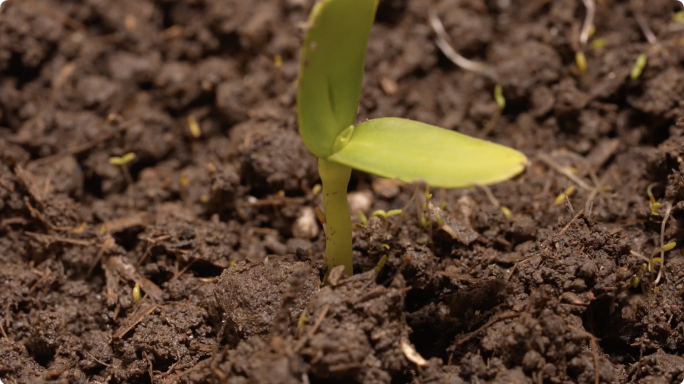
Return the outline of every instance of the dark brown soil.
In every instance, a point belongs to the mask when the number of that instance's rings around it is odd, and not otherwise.
[[[359,119],[388,116],[412,118],[519,148],[532,160],[525,174],[490,189],[508,216],[480,189],[436,190],[426,217],[433,223],[424,227],[413,210],[384,222],[376,218],[354,230],[355,276],[346,280],[333,271],[330,286],[322,287],[324,235],[312,209],[323,202],[312,193],[318,181],[316,163],[298,137],[295,111],[299,45],[313,0],[7,0],[0,10],[0,379],[5,384],[52,382],[70,383],[681,383],[684,378],[684,247],[669,250],[657,285],[661,264],[650,267],[639,255],[656,256],[661,245],[661,222],[672,205],[663,240],[684,242],[684,71],[683,27],[671,18],[682,6],[675,0],[596,0],[595,33],[583,48],[578,39],[586,11],[581,0],[383,0],[371,37]],[[349,189],[353,212],[403,208],[415,188],[355,172]],[[497,122],[492,79],[455,67],[436,47],[427,14],[432,6],[438,13],[459,52],[493,67],[508,104]],[[126,168],[132,180],[108,159],[131,152],[137,156]],[[641,77],[629,78],[638,54],[649,59]],[[581,48],[587,56],[587,71],[577,71],[574,53]],[[656,36],[657,44],[649,44],[636,18],[642,18]],[[652,185],[660,216],[651,215],[647,186]],[[436,225],[438,212],[455,234],[454,238]],[[379,277],[371,270],[385,254],[389,257]],[[572,185],[576,191],[555,205],[557,195]],[[193,118],[202,130],[198,138],[189,129]],[[143,299],[133,300],[134,285],[139,284]]]

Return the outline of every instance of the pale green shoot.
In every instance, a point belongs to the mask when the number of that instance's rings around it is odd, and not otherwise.
[[[454,188],[490,184],[506,180],[522,172],[528,159],[521,153],[506,147],[426,124],[399,118],[379,118],[354,125],[362,87],[366,47],[377,6],[377,0],[322,0],[315,5],[309,20],[310,25],[305,38],[300,60],[300,73],[297,106],[300,133],[307,148],[318,157],[325,211],[326,237],[326,253],[329,270],[338,265],[344,265],[346,275],[352,275],[351,220],[346,198],[346,193],[352,167],[382,177],[398,179],[409,183],[421,181],[433,186]]]

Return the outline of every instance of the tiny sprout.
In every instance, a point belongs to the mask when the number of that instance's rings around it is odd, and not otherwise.
[[[103,236],[107,231],[106,226],[104,225],[102,226],[100,231]]]
[[[368,224],[368,220],[367,216],[362,212],[364,211],[359,210],[357,213],[361,222],[364,226],[367,226]]]
[[[315,184],[312,189],[312,194],[313,196],[317,196],[321,191],[322,187],[321,184]]]
[[[502,86],[498,84],[497,84],[494,89],[494,98],[497,104],[502,111],[505,108],[506,104],[506,100],[503,94]]]
[[[117,118],[117,115],[113,113],[109,113],[106,120],[106,123],[109,124],[113,123]]]
[[[445,210],[447,206],[447,202],[442,202],[441,206],[440,204],[440,209]]]
[[[445,224],[444,223],[442,216],[437,212],[436,211],[435,216],[436,220],[438,225],[441,227]]]
[[[274,64],[276,68],[281,68],[283,64],[283,59],[281,55],[278,54],[274,56]]]
[[[632,285],[635,288],[637,288],[641,280],[641,276],[639,275],[635,275],[633,280]]]
[[[649,205],[651,212],[652,216],[659,216],[659,214],[656,210],[660,208],[661,204],[657,202],[652,192],[652,188],[657,184],[655,183],[651,184],[647,187],[647,193],[649,197]]]
[[[188,115],[187,119],[187,123],[191,134],[193,137],[198,138],[200,137],[202,133],[199,125],[196,119],[193,115]]]
[[[430,189],[429,186],[426,186],[425,195],[426,199],[429,201],[433,196],[434,195],[430,193]]]
[[[448,233],[454,239],[458,237],[458,235],[453,228],[446,224],[445,224],[441,226],[441,229]]]
[[[237,263],[237,261],[236,260],[232,260],[231,262],[230,260],[229,267],[230,268],[234,267]]]
[[[512,217],[512,213],[510,209],[507,207],[503,206],[500,208],[502,212],[506,217],[510,219]]]
[[[591,43],[592,48],[596,50],[603,48],[606,46],[607,42],[604,38],[595,38],[597,39],[593,39]]]
[[[669,251],[675,248],[676,246],[676,242],[671,242],[667,244],[666,244],[662,247],[663,251]],[[655,263],[656,258],[654,258],[653,260]],[[662,258],[661,261],[662,263]]]
[[[655,265],[656,263],[661,264],[663,263],[663,259],[659,257],[655,257],[657,258],[653,258],[649,264],[649,268],[648,266],[649,272],[653,272],[655,269]]]
[[[279,190],[277,193],[278,196],[281,197],[285,197],[285,191],[283,190]]]
[[[379,275],[382,269],[386,263],[387,257],[387,255],[383,255],[374,268],[375,274],[376,276]]]
[[[208,203],[210,199],[208,195],[203,194],[203,195],[200,196],[200,201],[205,204],[207,204]]]
[[[184,188],[191,182],[185,173],[181,173],[179,177],[181,187]]]
[[[633,68],[632,69],[630,76],[631,79],[634,80],[638,79],[641,75],[643,71],[647,64],[647,56],[644,54],[640,54],[637,58],[637,59]]]
[[[72,233],[78,235],[82,233],[84,231],[86,227],[86,223],[84,221],[80,226],[72,230]]]
[[[575,190],[575,186],[570,186],[556,197],[554,201],[554,205],[558,205],[562,203],[565,200],[566,196],[569,197],[573,194]]]
[[[379,217],[383,219],[385,221],[387,221],[389,217],[396,215],[398,215],[402,213],[402,209],[394,209],[396,210],[391,210],[387,212],[383,210],[377,210],[372,213],[372,217]]]
[[[672,21],[678,23],[684,23],[684,11],[680,11],[675,13],[672,15]]]
[[[567,166],[562,169],[564,169],[570,173],[573,174],[577,174],[578,172],[579,171],[575,168],[571,166]]]
[[[384,248],[388,250],[390,249],[390,246],[387,244],[383,243],[382,246]]]
[[[135,159],[136,157],[135,153],[130,152],[120,157],[115,156],[110,158],[109,161],[110,165],[120,166],[126,180],[129,185],[133,184],[133,180],[128,169],[126,165]]]
[[[302,334],[304,330],[304,328],[308,320],[307,316],[306,315],[306,309],[299,318],[297,327],[299,335],[300,334]]]
[[[587,68],[587,61],[586,57],[584,53],[580,51],[576,53],[575,58],[576,66],[580,73],[582,73],[586,72]]]
[[[132,291],[133,300],[136,302],[140,300],[141,294],[141,292],[140,287],[138,283],[136,283]]]
[[[130,152],[120,157],[114,156],[109,159],[109,163],[112,165],[119,166],[123,166],[127,164],[136,158],[136,157],[135,153]]]
[[[432,225],[431,224],[429,220],[423,215],[422,214],[420,218],[421,224],[424,228],[427,228]]]
[[[659,294],[660,293],[659,290],[658,286],[654,286],[653,292],[656,294]]]

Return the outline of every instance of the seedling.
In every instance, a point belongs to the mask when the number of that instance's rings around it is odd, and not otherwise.
[[[527,161],[523,154],[513,149],[419,122],[398,118],[383,118],[368,120],[354,126],[362,87],[366,46],[379,0],[323,0],[315,5],[309,19],[309,26],[301,53],[297,108],[300,134],[308,150],[318,157],[318,165],[324,202],[326,231],[326,258],[329,269],[343,264],[345,275],[352,275],[352,224],[346,194],[352,168],[389,178],[411,183],[421,181],[436,187],[455,188],[496,183],[510,178],[522,172]]]
[[[382,269],[386,263],[387,257],[387,255],[383,255],[374,268],[374,271],[376,276],[379,275],[382,270]]]
[[[591,43],[591,47],[595,50],[598,50],[603,48],[606,46],[607,42],[604,38],[595,38],[597,39],[593,39]]]
[[[202,134],[199,124],[196,119],[193,115],[188,115],[187,119],[188,127],[192,136],[196,138],[199,138]]]
[[[580,51],[576,53],[575,58],[576,66],[579,73],[583,73],[586,72],[587,68],[587,60],[585,54]]]
[[[137,302],[140,300],[141,296],[141,290],[139,284],[136,282],[134,287],[132,291],[133,300],[136,302]]]
[[[654,184],[650,184],[647,188],[647,193],[649,197],[649,207],[653,216],[659,216],[659,214],[657,210],[661,207],[661,203],[657,202],[652,192],[652,188],[658,184],[656,183],[652,183]]]
[[[638,79],[641,75],[643,71],[647,64],[648,59],[646,55],[644,54],[640,54],[637,58],[637,59],[633,68],[630,74],[630,79],[634,80]]]
[[[129,185],[133,184],[133,180],[127,166],[127,164],[134,160],[136,157],[135,153],[130,152],[120,157],[115,156],[110,158],[109,161],[110,165],[120,166],[126,180]]]
[[[575,190],[575,186],[570,186],[567,188],[556,197],[554,201],[554,205],[558,205],[562,203],[565,199],[569,197],[573,194]]]
[[[497,84],[494,89],[494,98],[500,110],[506,109],[505,108],[506,104],[506,100],[503,94],[503,91],[502,86]]]
[[[386,223],[389,218],[389,217],[402,214],[403,210],[401,209],[394,209],[396,210],[391,210],[387,212],[383,210],[377,210],[372,213],[372,217],[379,217],[383,219]]]
[[[363,226],[367,226],[368,224],[368,219],[364,212],[360,210],[358,210],[357,214]]]

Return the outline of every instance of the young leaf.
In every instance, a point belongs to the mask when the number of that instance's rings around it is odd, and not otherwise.
[[[377,0],[347,0],[343,1],[323,0],[315,5],[309,20],[310,28],[306,35],[301,54],[297,108],[300,133],[307,148],[317,157],[326,158],[333,153],[333,146],[338,135],[355,122],[362,85],[366,48],[377,5]]]
[[[432,186],[454,188],[495,183],[508,179],[523,171],[527,159],[523,154],[510,148],[423,123],[397,118],[381,118],[364,122],[356,127],[348,144],[328,159],[354,168],[388,178],[396,178],[406,182],[423,181]]]

